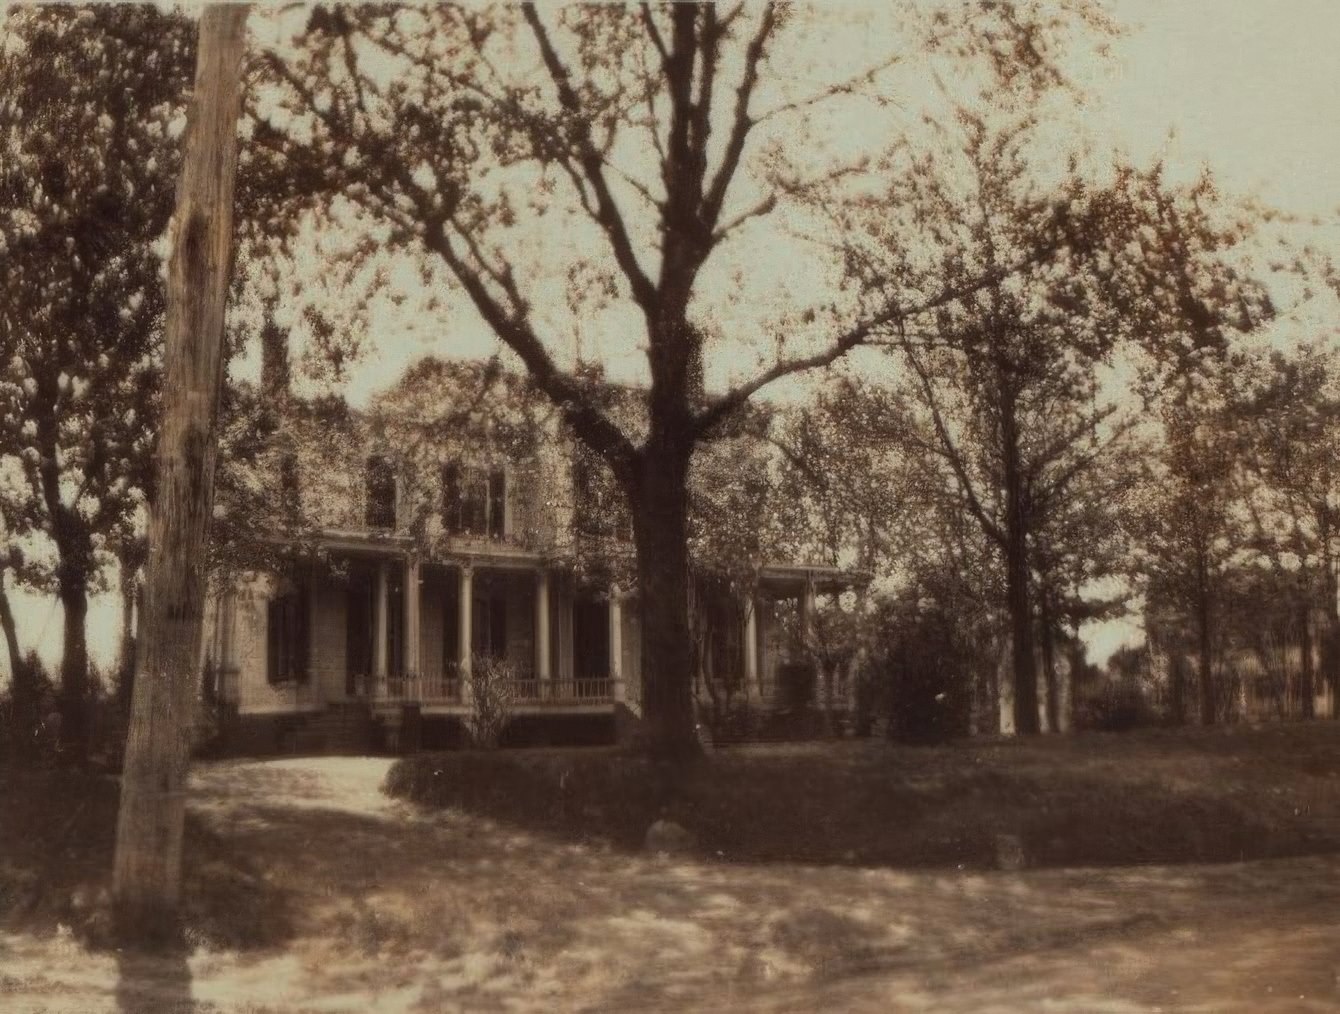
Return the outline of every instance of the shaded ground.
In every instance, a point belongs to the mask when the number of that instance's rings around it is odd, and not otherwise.
[[[7,932],[0,937],[0,1011],[983,1010],[1340,1010],[1340,857],[1318,856],[1231,864],[1014,871],[903,870],[843,866],[666,860],[558,838],[459,810],[425,810],[386,798],[378,791],[389,762],[345,758],[216,764],[196,773],[193,808],[207,863],[226,871],[258,871],[232,883],[230,899],[202,893],[190,955],[172,961],[133,958],[89,949],[80,941],[77,910],[68,923],[50,899],[4,915]],[[1178,768],[1193,781],[1220,769],[1223,743],[1183,752],[1187,767]],[[1276,770],[1282,794],[1299,779],[1283,773],[1317,745],[1284,752]],[[835,764],[868,764],[863,748],[831,747]],[[1332,798],[1338,776],[1302,760]],[[912,752],[928,769],[951,763],[947,754]],[[269,942],[240,950],[239,929]],[[1118,741],[1077,754],[1119,751]],[[6,804],[23,788],[6,783]],[[0,844],[13,849],[15,836],[6,830]]]
[[[425,754],[396,764],[387,783],[393,794],[422,803],[460,809],[574,841],[607,842],[625,850],[639,848],[650,822],[666,816],[695,833],[703,856],[741,862],[780,861],[909,867],[996,868],[1004,842],[1030,866],[1058,867],[1232,861],[1340,851],[1340,722],[1302,725],[1044,738],[1032,742],[982,740],[936,748],[894,747],[882,742],[794,744],[716,751],[684,778],[612,750]]]

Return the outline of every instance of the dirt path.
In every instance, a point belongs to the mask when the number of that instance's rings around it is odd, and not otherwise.
[[[216,764],[196,772],[194,808],[224,839],[265,871],[265,888],[285,901],[271,929],[283,942],[264,950],[239,952],[201,938],[185,962],[135,961],[87,952],[68,936],[0,938],[0,1011],[193,1011],[200,1012],[572,1010],[1300,1011],[1340,1009],[1340,857],[1218,866],[979,874],[668,861],[552,841],[458,813],[424,813],[380,795],[384,760],[335,758]]]

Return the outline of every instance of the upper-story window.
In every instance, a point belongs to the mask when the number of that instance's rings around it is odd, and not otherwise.
[[[279,458],[279,483],[283,509],[290,514],[296,514],[301,504],[300,493],[298,459],[296,453],[286,450]]]
[[[446,531],[451,534],[469,534],[500,538],[506,534],[506,471],[500,467],[488,468],[449,463],[443,467],[442,477],[443,499],[443,521]]]
[[[387,457],[380,455],[374,455],[368,458],[366,476],[365,522],[369,527],[393,529],[396,523],[396,483],[394,467]]]
[[[574,523],[578,534],[586,536],[625,539],[632,539],[631,516],[621,491],[608,470],[579,453],[572,461],[572,472],[574,492]]]

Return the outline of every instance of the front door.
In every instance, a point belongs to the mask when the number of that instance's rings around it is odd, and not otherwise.
[[[577,679],[609,679],[611,669],[610,664],[609,612],[608,603],[589,599],[575,601],[573,605],[573,640],[574,674]]]

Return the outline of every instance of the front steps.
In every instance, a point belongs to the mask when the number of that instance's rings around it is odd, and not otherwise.
[[[309,715],[298,725],[284,734],[281,743],[282,752],[292,754],[306,754],[357,755],[370,753],[373,743],[373,724],[369,706],[364,702],[331,702],[324,711]]]

